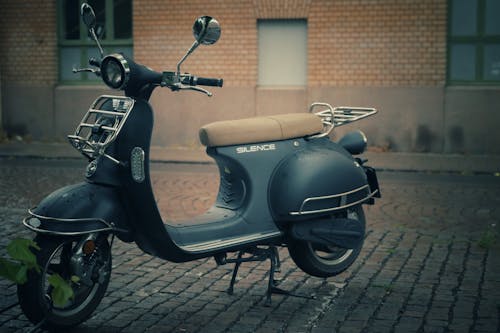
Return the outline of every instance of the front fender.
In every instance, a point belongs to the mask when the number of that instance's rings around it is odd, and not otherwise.
[[[23,221],[24,225],[35,232],[59,235],[79,235],[103,231],[115,233],[122,240],[128,242],[133,240],[131,229],[117,190],[115,187],[99,185],[85,182],[64,187],[55,191],[43,199],[38,206],[28,211],[30,215]]]

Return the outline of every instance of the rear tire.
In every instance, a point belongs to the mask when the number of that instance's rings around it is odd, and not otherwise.
[[[323,278],[338,275],[352,265],[358,256],[363,246],[364,237],[354,249],[347,249],[334,246],[326,246],[312,243],[307,241],[295,240],[291,241],[288,246],[288,250],[293,260],[298,267],[305,272],[310,275]],[[358,220],[362,225],[363,231],[365,228],[365,218],[363,210],[361,206],[357,206],[347,210],[347,217]]]
[[[99,273],[93,274],[91,285],[86,285],[80,282],[72,285],[75,296],[65,306],[59,307],[51,304],[49,295],[52,287],[48,284],[47,277],[56,272],[68,281],[75,274],[69,261],[71,256],[75,253],[75,247],[82,238],[52,237],[39,235],[34,239],[40,248],[36,253],[37,261],[42,270],[39,274],[32,269],[28,274],[28,281],[17,289],[19,302],[22,310],[28,319],[34,324],[44,321],[42,328],[60,330],[75,326],[86,320],[100,303],[106,291],[109,282],[111,270],[111,255],[109,243],[105,237],[96,242],[97,246],[91,254],[83,257],[83,261],[98,260]],[[97,272],[97,268],[92,271]]]

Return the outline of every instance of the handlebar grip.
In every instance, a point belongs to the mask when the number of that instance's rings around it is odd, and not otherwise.
[[[223,79],[212,78],[208,78],[198,77],[194,80],[195,85],[213,86],[218,87],[222,87],[223,85]]]

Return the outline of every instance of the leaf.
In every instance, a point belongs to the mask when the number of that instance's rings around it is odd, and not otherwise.
[[[54,305],[61,307],[67,304],[68,300],[74,296],[74,293],[69,283],[65,280],[57,273],[51,275],[48,279],[49,284],[54,288],[51,292],[51,297]]]
[[[78,283],[80,280],[81,279],[77,276],[75,275],[72,275],[71,278],[71,282],[74,283]]]
[[[23,284],[27,282],[28,276],[27,278],[28,267],[24,265],[21,265],[16,275],[16,281],[14,281],[18,284]]]
[[[17,284],[24,284],[27,280],[27,268],[25,265],[7,260],[3,258],[0,258],[0,276],[5,278]]]
[[[25,264],[31,268],[38,267],[36,257],[31,250],[30,247],[40,250],[38,246],[33,240],[27,239],[18,238],[11,241],[7,246],[7,251],[10,256],[14,259],[19,261]]]

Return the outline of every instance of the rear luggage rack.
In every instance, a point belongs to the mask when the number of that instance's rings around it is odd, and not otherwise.
[[[322,106],[328,108],[317,112],[314,112],[314,114],[321,118],[324,127],[322,133],[310,137],[312,138],[318,138],[326,136],[330,134],[334,127],[341,126],[352,122],[357,121],[377,113],[377,110],[373,108],[359,107],[354,107],[342,106],[333,108],[330,104],[326,103],[320,103],[312,103],[309,109],[309,112],[313,113],[313,110],[317,107]]]
[[[129,114],[133,107],[135,101],[128,97],[103,95],[96,99],[81,121],[76,130],[74,135],[68,135],[68,139],[72,146],[89,159],[93,160],[100,156],[104,156],[117,164],[121,163],[111,156],[105,153],[106,148],[116,139],[126,121]]]

